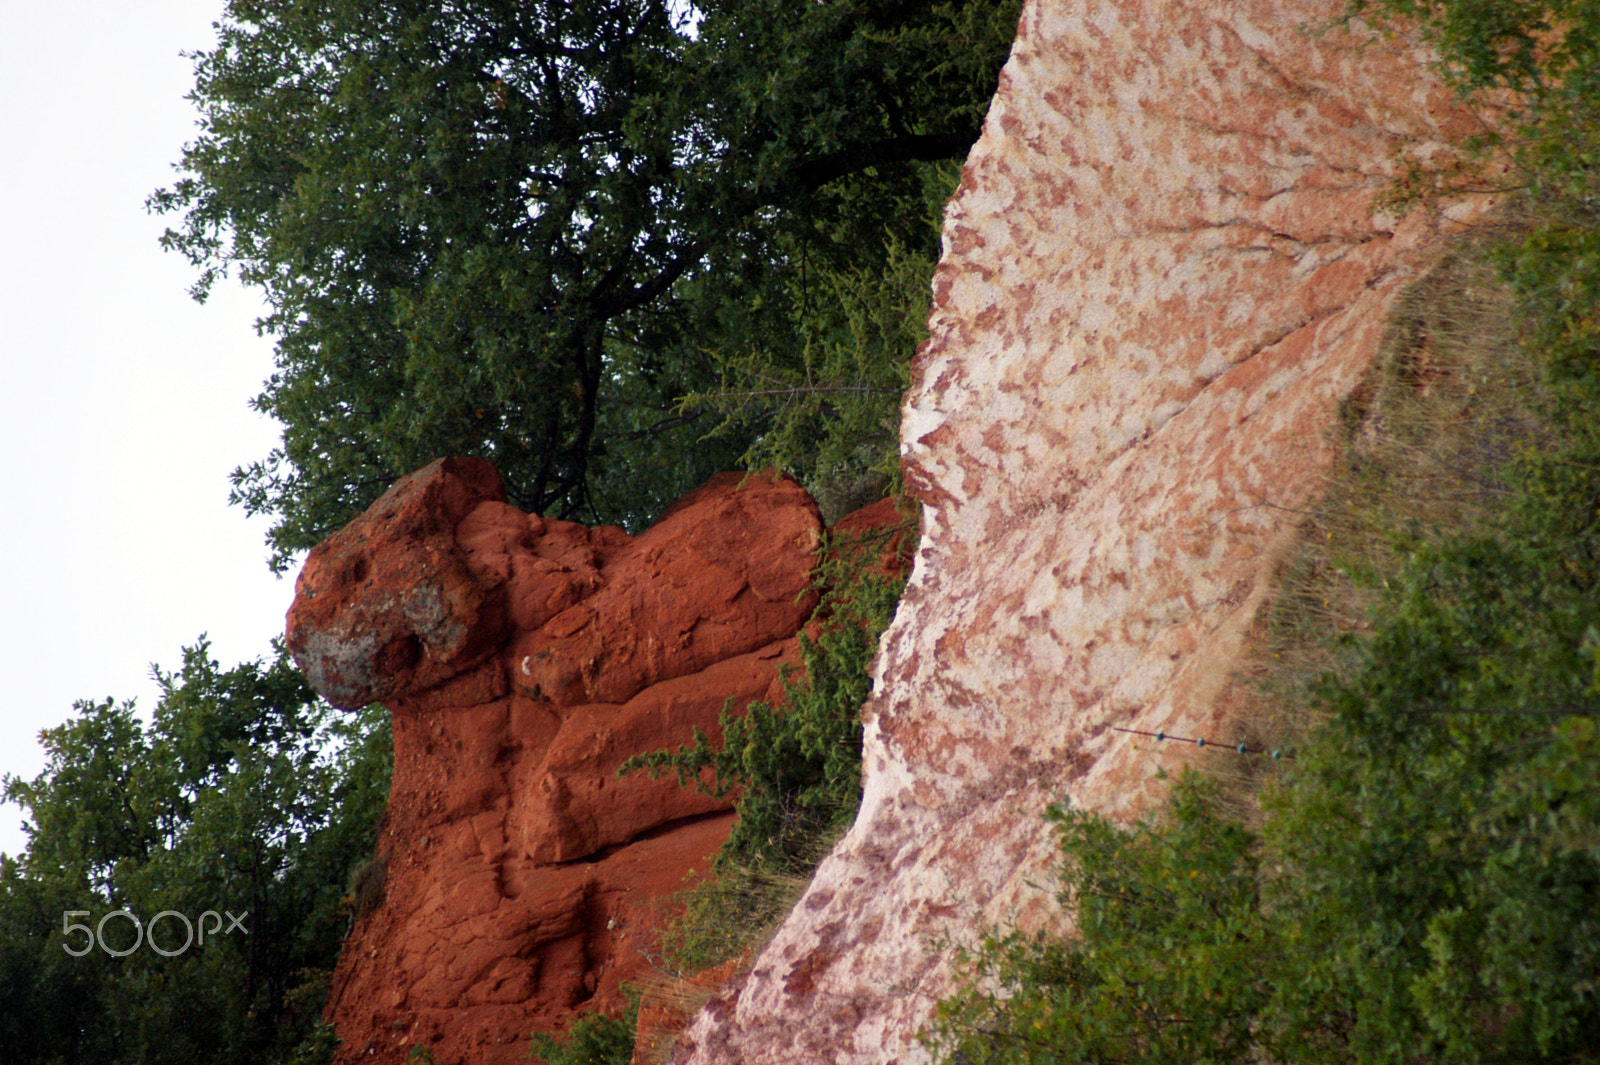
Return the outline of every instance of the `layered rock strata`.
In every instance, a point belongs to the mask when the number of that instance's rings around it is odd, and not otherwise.
[[[751,971],[701,1011],[671,1058],[697,1065],[906,1064],[929,1059],[915,1037],[950,984],[948,943],[972,942],[983,929],[1058,921],[1050,886],[1059,856],[1041,811],[1056,799],[1127,817],[1150,808],[1162,792],[1155,772],[1180,754],[1118,728],[1235,740],[1228,688],[1297,517],[1335,460],[1338,407],[1374,361],[1389,306],[1436,254],[1442,238],[1489,207],[1488,196],[1437,199],[1402,216],[1382,204],[1393,178],[1413,165],[1423,177],[1448,172],[1455,144],[1479,126],[1429,70],[1430,55],[1411,42],[1339,29],[1340,0],[1029,0],[991,112],[947,215],[930,328],[903,411],[902,452],[907,482],[926,507],[915,569],[895,623],[885,636],[867,720],[865,799],[858,819]]]
[[[579,1011],[621,1009],[620,984],[644,977],[666,901],[719,848],[731,825],[730,804],[663,779],[614,774],[627,757],[689,742],[696,726],[715,737],[723,705],[779,696],[777,665],[796,656],[796,634],[816,604],[809,585],[822,525],[811,498],[787,477],[722,475],[686,497],[641,536],[531,516],[508,505],[494,469],[479,460],[442,459],[402,480],[360,518],[311,552],[288,621],[288,642],[304,672],[327,699],[346,708],[381,700],[393,712],[394,778],[371,881],[382,883],[381,902],[355,920],[338,964],[326,1014],[343,1040],[340,1061],[399,1063],[420,1046],[441,1064],[523,1062],[531,1030],[563,1031]]]

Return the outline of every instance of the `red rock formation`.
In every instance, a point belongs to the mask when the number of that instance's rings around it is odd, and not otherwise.
[[[499,647],[506,623],[502,582],[478,582],[454,536],[458,524],[482,504],[505,503],[498,473],[486,462],[444,458],[400,480],[360,517],[312,551],[297,581],[288,634],[291,650],[313,686],[333,705],[350,710],[399,694],[430,689],[478,663]]]
[[[532,1030],[562,1031],[579,1010],[618,1010],[621,982],[641,978],[664,900],[717,851],[731,824],[730,804],[639,773],[618,779],[614,771],[629,756],[689,742],[696,726],[715,736],[722,706],[777,695],[777,664],[796,649],[794,637],[816,603],[808,587],[822,522],[809,496],[789,478],[719,476],[678,503],[640,537],[527,515],[508,505],[494,470],[481,460],[443,459],[403,479],[360,518],[310,553],[288,619],[288,640],[303,670],[327,699],[346,708],[380,700],[392,710],[396,769],[378,851],[385,866],[383,902],[356,921],[339,961],[327,1013],[344,1041],[340,1061],[400,1063],[413,1046],[427,1047],[438,1064],[522,1062]]]
[[[1137,813],[1160,796],[1155,771],[1180,752],[1154,750],[1114,726],[1229,739],[1226,686],[1269,588],[1274,559],[1335,456],[1336,409],[1372,361],[1393,299],[1430,262],[1451,225],[1477,217],[1488,201],[1462,196],[1397,216],[1379,197],[1409,161],[1435,171],[1475,123],[1428,68],[1429,54],[1405,40],[1350,36],[1335,26],[1343,0],[1029,0],[1000,89],[947,216],[928,344],[919,354],[901,425],[905,476],[926,509],[916,566],[895,623],[885,636],[867,720],[865,798],[858,820],[752,969],[696,1017],[672,1058],[697,1065],[925,1062],[915,1036],[949,986],[949,942],[971,942],[982,929],[1052,920],[1055,841],[1040,812],[1058,798],[1112,813]]]

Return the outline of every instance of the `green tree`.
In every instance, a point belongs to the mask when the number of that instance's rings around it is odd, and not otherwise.
[[[226,8],[216,49],[194,56],[201,136],[184,150],[177,182],[151,196],[153,210],[183,215],[164,241],[200,267],[197,297],[230,269],[264,293],[272,309],[261,328],[277,336],[277,370],[255,404],[285,423],[282,447],[235,472],[235,500],[274,516],[274,564],[337,528],[399,475],[442,453],[475,453],[496,461],[520,507],[636,523],[706,472],[730,463],[762,428],[758,417],[711,448],[700,440],[714,423],[674,401],[719,385],[714,351],[753,314],[775,339],[794,333],[796,279],[813,259],[886,265],[894,241],[929,245],[922,213],[900,208],[923,197],[921,162],[960,159],[974,140],[1016,25],[1016,2],[908,0],[713,0],[695,8],[654,0],[291,3],[286,0],[234,0]]]
[[[772,280],[769,291],[724,309],[733,315],[734,327],[701,332],[716,339],[708,346],[721,379],[716,390],[683,397],[681,410],[712,409],[724,417],[716,435],[737,439],[751,424],[762,426],[740,459],[749,468],[779,467],[803,480],[830,521],[899,489],[899,406],[909,379],[911,356],[926,337],[940,218],[959,172],[953,164],[922,164],[916,169],[921,186],[901,190],[895,214],[904,224],[885,230],[869,254],[840,258],[829,251],[862,244],[859,239],[819,240],[799,245],[787,259],[799,266]],[[924,221],[918,229],[908,221],[919,216]]]
[[[318,700],[286,657],[222,670],[202,637],[175,672],[156,671],[162,696],[146,726],[129,703],[80,701],[73,719],[42,734],[48,765],[36,779],[4,778],[4,797],[27,813],[28,850],[0,865],[0,977],[0,1060],[26,1062],[89,1059],[134,1063],[273,1060],[311,1033],[348,918],[344,890],[352,866],[370,854],[386,796],[391,755],[386,715],[379,710],[344,716]],[[140,941],[128,917],[99,924],[106,914],[125,909],[144,922],[140,948],[122,958],[83,948],[86,924],[117,950]],[[188,936],[203,929],[211,934],[183,948]],[[242,932],[220,915],[240,914]],[[149,922],[165,910],[182,917]],[[201,919],[216,910],[215,928]]]

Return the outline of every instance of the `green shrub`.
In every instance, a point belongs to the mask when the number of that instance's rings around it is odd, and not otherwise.
[[[963,960],[964,989],[942,1004],[926,1040],[949,1060],[971,1065],[1107,1061],[1175,1065],[1199,1062],[1461,1063],[1592,1062],[1600,1059],[1591,1035],[1600,1023],[1600,733],[1591,717],[1570,716],[1554,727],[1485,714],[1425,723],[1404,742],[1393,742],[1396,722],[1347,708],[1278,787],[1273,818],[1259,836],[1215,812],[1210,784],[1191,777],[1176,784],[1167,818],[1124,829],[1093,815],[1053,807],[1066,860],[1061,901],[1076,915],[1077,936],[990,937]]]
[[[629,1065],[633,1055],[640,995],[629,989],[629,1007],[621,1016],[614,1018],[597,1013],[585,1013],[573,1024],[564,1040],[540,1033],[533,1035],[529,1057],[542,1060],[547,1065]]]
[[[1078,939],[1048,935],[991,937],[965,959],[969,983],[961,993],[940,1005],[932,1044],[964,1062],[1016,1065],[1051,1062],[1158,1062],[1178,1064],[1249,1060],[1259,1044],[1254,1026],[1271,989],[1261,965],[1262,933],[1254,836],[1214,814],[1207,788],[1191,776],[1175,786],[1169,820],[1124,829],[1091,814],[1055,805],[1045,815],[1057,825],[1067,862],[1060,900],[1076,914]]]

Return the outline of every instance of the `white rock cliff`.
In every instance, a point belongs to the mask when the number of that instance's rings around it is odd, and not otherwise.
[[[1057,798],[1124,817],[1149,809],[1162,793],[1154,771],[1177,756],[1116,727],[1233,740],[1228,681],[1245,660],[1248,630],[1269,596],[1275,563],[1336,456],[1337,408],[1373,362],[1392,301],[1437,255],[1450,231],[1488,210],[1490,198],[1461,196],[1399,215],[1379,205],[1406,161],[1439,172],[1477,123],[1430,70],[1431,54],[1417,42],[1340,28],[1340,0],[1029,0],[985,128],[947,215],[929,342],[919,355],[902,418],[907,480],[925,506],[921,545],[909,589],[879,654],[876,692],[866,711],[866,796],[859,818],[750,973],[698,1015],[673,1054],[675,1063],[910,1063],[928,1060],[915,1036],[949,986],[949,942],[972,942],[981,929],[1051,920],[1056,846],[1041,811]]]

